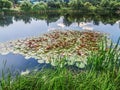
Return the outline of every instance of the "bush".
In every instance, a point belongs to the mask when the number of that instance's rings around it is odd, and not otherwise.
[[[37,11],[42,10],[46,10],[47,8],[47,4],[43,2],[39,2],[41,3],[37,3],[33,5],[32,10]]]
[[[23,1],[20,5],[21,10],[28,11],[30,11],[32,6],[32,4],[28,1]]]
[[[12,6],[12,2],[7,0],[0,0],[0,7],[1,9],[5,8],[10,9]]]

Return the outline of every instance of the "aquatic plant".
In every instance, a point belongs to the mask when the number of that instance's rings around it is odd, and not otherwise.
[[[53,68],[45,69],[44,68],[39,71],[35,72],[37,71],[31,73],[27,75],[17,76],[13,79],[12,80],[11,75],[8,75],[8,79],[4,79],[4,74],[2,79],[0,79],[0,89],[3,90],[71,90],[69,89],[74,90],[119,90],[120,88],[120,52],[120,48],[118,44],[120,43],[120,37],[118,41],[115,45],[112,43],[110,44],[109,49],[107,49],[109,44],[106,40],[101,42],[100,47],[97,52],[98,53],[92,52],[88,58],[86,67],[84,70],[78,69],[74,69],[74,70],[70,68],[65,66],[64,61],[68,58],[66,57],[62,58],[58,58],[53,61],[61,61],[61,63],[59,63],[59,65]],[[64,65],[63,66],[62,68],[58,66],[62,66],[60,64]],[[75,59],[77,58],[72,58]]]
[[[58,62],[59,64],[58,58],[67,57],[66,62],[66,64],[73,65],[75,65],[82,68],[87,64],[87,58],[93,50],[95,53],[99,48],[100,43],[104,40],[105,35],[103,33],[92,31],[87,30],[81,31],[73,31],[69,30],[65,31],[58,30],[54,30],[41,36],[28,38],[14,41],[4,43],[0,44],[1,50],[0,54],[1,53],[5,54],[9,52],[12,52],[16,54],[22,54],[26,59],[33,58],[37,59],[40,63],[44,62],[46,63],[50,63],[54,66],[56,66]],[[5,49],[5,53],[4,52]]]

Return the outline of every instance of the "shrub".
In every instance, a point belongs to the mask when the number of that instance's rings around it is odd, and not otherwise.
[[[38,3],[34,4],[32,8],[34,11],[45,10],[47,9],[47,4],[43,2]]]
[[[21,10],[27,11],[31,10],[32,4],[31,5],[30,1],[23,1],[20,5]]]

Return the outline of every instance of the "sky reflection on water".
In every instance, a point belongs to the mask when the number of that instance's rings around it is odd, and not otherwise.
[[[21,20],[15,21],[13,18],[13,23],[7,26],[3,26],[5,27],[0,26],[0,43],[9,41],[13,40],[20,39],[28,37],[38,36],[42,34],[46,33],[51,30],[57,29],[68,30],[81,30],[87,28],[92,29],[90,30],[95,30],[109,34],[111,39],[114,41],[112,42],[117,42],[117,41],[120,36],[120,23],[115,23],[112,25],[108,23],[109,24],[104,24],[100,21],[99,20],[99,25],[94,24],[94,22],[92,21],[85,22],[81,22],[79,23],[75,21],[70,24],[71,25],[65,24],[64,18],[63,16],[58,19],[58,20],[51,22],[48,24],[46,20],[42,20],[38,19],[39,20],[33,19],[32,18],[30,23],[26,23]],[[19,55],[15,55],[15,54],[10,53],[6,55],[0,55],[0,71],[5,68],[3,63],[5,59],[7,61],[6,66],[6,68],[10,68],[12,67],[13,69],[10,69],[14,71],[14,69],[19,71],[25,71],[27,69],[32,69],[38,67],[38,66],[41,67],[45,64],[39,64],[36,60],[32,58],[28,60],[26,60],[23,56]]]
[[[49,23],[49,25],[46,24],[48,23],[44,20],[37,20],[37,21],[33,19],[32,18],[31,22],[26,24],[22,21],[14,21],[13,19],[13,24],[9,25],[10,26],[0,27],[0,42],[5,42],[7,41],[19,39],[28,37],[37,36],[41,35],[42,34],[46,33],[51,30],[57,29],[68,30],[77,30],[88,29],[95,30],[109,34],[111,39],[115,42],[117,41],[117,40],[120,36],[120,30],[119,23],[116,23],[112,25],[108,24],[106,24],[106,25],[101,22],[100,21],[99,25],[95,25],[92,21],[90,22],[81,22],[86,24],[84,25],[83,26],[79,24],[79,26],[77,22],[73,22],[70,26],[65,26],[65,24],[63,22],[63,17],[62,17],[55,22]]]
[[[10,54],[4,55],[0,55],[0,78],[2,74],[2,70],[6,73],[8,73],[8,68],[12,73],[13,74],[14,74],[18,72],[21,73],[21,72],[25,72],[27,70],[31,71],[31,70],[35,71],[33,70],[38,70],[43,67],[43,66],[47,68],[48,67],[51,65],[47,65],[47,67],[45,63],[40,64],[37,62],[38,61],[33,58],[31,58],[27,60],[26,61],[25,57],[21,56],[23,55],[8,53]]]

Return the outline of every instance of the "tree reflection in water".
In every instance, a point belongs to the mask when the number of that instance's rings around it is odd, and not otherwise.
[[[77,22],[79,26],[80,21],[81,22],[91,22],[92,20],[93,24],[98,25],[99,25],[100,21],[101,22],[104,24],[110,24],[112,25],[116,23],[116,21],[120,20],[120,15],[116,14],[109,13],[105,14],[95,13],[63,13],[65,14],[61,13],[57,13],[59,12],[53,13],[47,12],[49,13],[35,14],[17,14],[19,13],[13,14],[9,14],[5,13],[4,15],[0,15],[0,25],[1,27],[8,26],[11,24],[13,24],[13,20],[16,21],[20,21],[20,20],[24,21],[25,25],[27,23],[31,23],[32,19],[37,20],[45,20],[47,23],[48,26],[50,24],[48,23],[55,22],[62,16],[64,16],[63,20],[63,24],[66,26],[70,26],[73,22]]]

